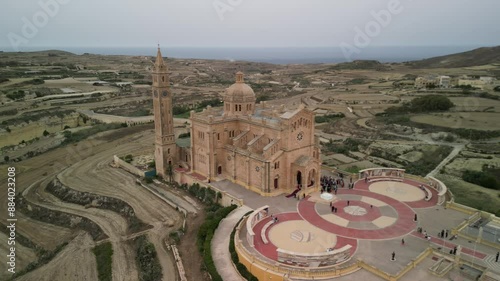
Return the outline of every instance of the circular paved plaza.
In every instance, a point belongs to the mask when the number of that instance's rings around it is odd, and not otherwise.
[[[351,246],[351,256],[356,252],[360,240],[385,240],[403,237],[415,231],[417,224],[414,220],[415,216],[414,208],[428,208],[437,205],[437,192],[431,188],[422,188],[420,183],[405,179],[401,181],[377,181],[372,183],[361,180],[356,182],[353,189],[340,188],[336,194],[332,193],[327,196],[319,192],[299,201],[295,201],[297,205],[296,212],[276,214],[278,221],[269,225],[263,233],[264,226],[270,222],[272,218],[267,218],[259,222],[254,228],[255,235],[254,240],[255,249],[267,258],[277,261],[277,249],[304,254],[314,254],[339,249],[347,245]],[[264,235],[267,241],[263,241],[262,235]],[[433,194],[425,194],[429,191]],[[427,195],[431,199],[426,199]]]

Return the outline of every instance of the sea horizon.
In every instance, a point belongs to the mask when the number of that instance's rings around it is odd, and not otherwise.
[[[306,47],[219,47],[189,46],[185,47],[175,46],[161,46],[163,56],[179,59],[197,59],[218,60],[259,62],[277,64],[306,64],[339,63],[357,60],[375,60],[385,63],[399,63],[469,51],[483,46],[469,46],[371,46],[358,49],[359,53],[353,53],[351,57],[347,58],[340,47],[336,46]],[[43,46],[22,48],[20,52],[28,52],[52,50],[66,51],[79,55],[87,53],[91,54],[106,55],[156,56],[156,46],[138,46],[134,47],[126,46],[103,46],[91,47],[87,46],[81,47],[69,46],[65,47]],[[0,47],[0,51],[11,52],[10,47]]]

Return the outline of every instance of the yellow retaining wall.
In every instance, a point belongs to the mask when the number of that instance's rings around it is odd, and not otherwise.
[[[448,201],[450,202],[446,202],[446,208],[447,208],[461,212],[466,214],[471,215],[479,211],[475,209],[458,203],[452,202],[454,201]]]

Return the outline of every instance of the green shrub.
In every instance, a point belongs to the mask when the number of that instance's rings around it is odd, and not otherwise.
[[[221,276],[217,271],[211,255],[211,243],[213,235],[221,220],[225,218],[232,211],[238,207],[235,205],[231,205],[231,206],[223,208],[219,206],[215,207],[218,209],[209,218],[208,214],[205,222],[201,225],[197,235],[197,246],[202,256],[204,261],[204,265],[206,269],[210,275],[213,281],[223,281]]]
[[[496,189],[500,190],[500,184],[494,176],[489,174],[488,172],[483,171],[479,171],[465,170],[462,175],[462,179],[467,182],[475,184],[491,189]]]
[[[161,281],[163,276],[162,274],[162,270],[154,245],[148,241],[144,234],[135,240],[136,256],[136,262],[138,266],[139,274],[139,281]]]
[[[94,247],[93,252],[96,257],[97,266],[98,274],[99,281],[112,281],[112,259],[113,251],[111,242],[107,242],[105,243]]]
[[[229,250],[231,257],[231,258],[237,269],[242,276],[249,281],[258,281],[258,279],[250,272],[248,270],[242,263],[240,263],[235,247],[234,240],[236,229],[236,228],[241,222],[244,218],[246,216],[253,212],[251,211],[247,213],[238,221],[238,222],[235,226],[230,236]]]

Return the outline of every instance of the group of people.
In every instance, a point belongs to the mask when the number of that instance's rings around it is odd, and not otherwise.
[[[338,188],[342,187],[342,189],[345,185],[345,183],[343,177],[338,176],[340,177],[335,178],[331,176],[322,176],[320,179],[321,188],[321,192],[337,192]],[[354,189],[354,184],[352,181],[352,176],[346,186],[350,189]]]

